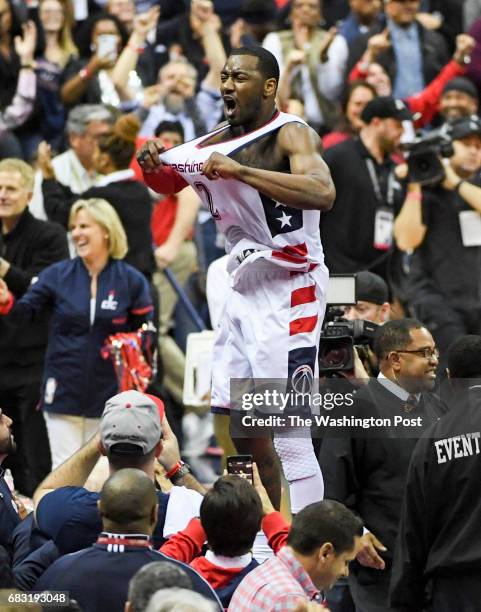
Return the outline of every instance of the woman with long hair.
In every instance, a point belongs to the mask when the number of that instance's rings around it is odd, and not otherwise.
[[[35,317],[38,312],[47,311],[52,312],[42,386],[41,405],[44,410],[52,455],[52,464],[54,469],[88,440],[97,428],[106,400],[118,392],[118,383],[112,362],[102,357],[101,350],[108,336],[115,333],[137,330],[143,323],[152,319],[152,303],[149,287],[143,275],[123,261],[127,248],[127,239],[118,215],[110,204],[103,199],[78,200],[70,210],[69,225],[77,253],[75,259],[62,261],[45,268],[39,275],[37,281],[16,303],[4,280],[0,280],[0,315],[6,315],[19,324]]]

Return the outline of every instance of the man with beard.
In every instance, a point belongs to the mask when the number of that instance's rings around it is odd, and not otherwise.
[[[366,528],[358,548],[357,561],[351,564],[349,586],[357,612],[389,612],[388,595],[391,567],[407,472],[412,451],[425,428],[437,421],[448,409],[433,392],[439,355],[430,332],[416,319],[402,319],[387,322],[377,329],[373,349],[380,364],[380,375],[356,393],[353,407],[348,416],[372,417],[394,421],[396,417],[404,418],[400,427],[378,427],[374,430],[352,430],[342,437],[331,437],[328,432],[321,443],[320,462],[325,480],[326,497],[343,503],[362,518]],[[333,411],[333,417],[341,416]]]
[[[274,56],[262,47],[233,49],[221,73],[221,90],[227,122],[205,136],[166,151],[156,141],[148,141],[136,156],[143,169],[146,184],[160,193],[174,193],[191,183],[208,207],[220,230],[226,237],[226,249],[229,254],[227,268],[232,280],[213,353],[211,406],[218,419],[226,420],[231,408],[230,380],[267,378],[296,380],[300,375],[309,374],[311,381],[316,372],[318,342],[324,313],[328,272],[324,264],[319,232],[320,211],[331,209],[335,194],[330,174],[321,156],[322,145],[318,135],[298,117],[279,112],[274,105],[280,69]],[[292,438],[274,436],[274,444],[289,482],[292,512],[297,512],[307,503],[318,500],[323,488],[322,479],[308,431],[292,431]],[[238,451],[252,454],[275,507],[279,507],[280,489],[279,469],[271,437],[243,438],[234,440]]]
[[[145,95],[142,107],[136,111],[143,124],[139,135],[152,137],[157,126],[161,121],[179,121],[183,127],[186,141],[191,140],[216,124],[221,115],[221,99],[217,92],[218,84],[215,89],[206,85],[207,77],[196,95],[197,71],[186,59],[180,58],[171,61],[162,67],[159,73],[159,80],[156,91],[153,87],[147,92],[154,92],[153,96]]]
[[[19,523],[21,519],[17,505],[13,498],[9,487],[4,479],[4,470],[0,467],[0,545],[6,546],[14,529]],[[14,454],[16,450],[16,444],[11,430],[12,424],[12,420],[0,409],[0,464],[10,455]]]
[[[326,151],[325,159],[330,169],[336,190],[336,205],[330,213],[322,218],[321,234],[327,265],[331,273],[353,273],[361,269],[367,269],[386,278],[388,255],[392,244],[392,226],[394,218],[404,199],[403,189],[394,176],[394,162],[390,156],[399,143],[403,129],[402,120],[411,120],[411,114],[401,100],[387,96],[375,98],[367,104],[360,117],[365,124],[357,138],[343,142]]]

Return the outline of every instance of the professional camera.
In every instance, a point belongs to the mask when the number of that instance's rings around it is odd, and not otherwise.
[[[446,175],[440,158],[444,158],[451,157],[454,153],[450,132],[450,126],[446,125],[439,129],[418,137],[412,142],[403,144],[401,148],[409,153],[408,162],[408,177],[410,182],[414,182],[423,185],[431,185],[442,181]]]
[[[354,370],[354,346],[360,346],[371,345],[378,325],[374,322],[363,320],[356,320],[350,321],[343,318],[341,310],[330,307],[328,311],[321,335],[319,347],[319,375],[332,376],[338,372]]]

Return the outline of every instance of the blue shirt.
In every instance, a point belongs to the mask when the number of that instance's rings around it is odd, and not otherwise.
[[[148,544],[148,537],[140,535],[103,534],[98,542],[89,548],[62,557],[53,563],[41,577],[34,587],[34,591],[52,590],[69,592],[70,598],[76,600],[84,612],[123,612],[128,593],[129,581],[140,568],[151,562],[162,562],[181,567],[192,581],[193,590],[215,603],[218,610],[222,610],[219,600],[210,586],[197,572],[188,566],[142,544]],[[121,544],[101,543],[101,539],[114,542],[120,537],[124,543],[130,538],[136,543],[132,545],[125,543]]]
[[[396,59],[396,77],[393,86],[393,93],[394,97],[404,99],[417,93],[423,90],[425,86],[423,72],[423,67],[422,50],[418,26],[416,21],[407,28],[403,28],[389,20],[388,25],[391,36],[392,45]]]
[[[59,488],[43,496],[36,509],[36,520],[39,528],[43,533],[54,541],[61,554],[76,552],[93,544],[103,528],[98,510],[97,503],[100,497],[99,493],[89,491],[81,487],[68,486]],[[157,522],[153,536],[154,547],[158,548],[166,541],[163,535],[167,506],[169,499],[168,494],[157,491],[159,505]]]

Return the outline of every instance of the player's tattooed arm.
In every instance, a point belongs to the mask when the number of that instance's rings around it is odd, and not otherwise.
[[[327,211],[331,208],[335,198],[335,189],[328,166],[321,157],[322,145],[320,138],[312,129],[304,125],[296,123],[290,123],[283,126],[279,131],[277,144],[282,154],[289,159],[291,174],[280,172],[247,167],[219,153],[213,153],[204,166],[203,171],[207,178],[214,180],[219,178],[240,180],[253,187],[272,199],[294,208]]]

